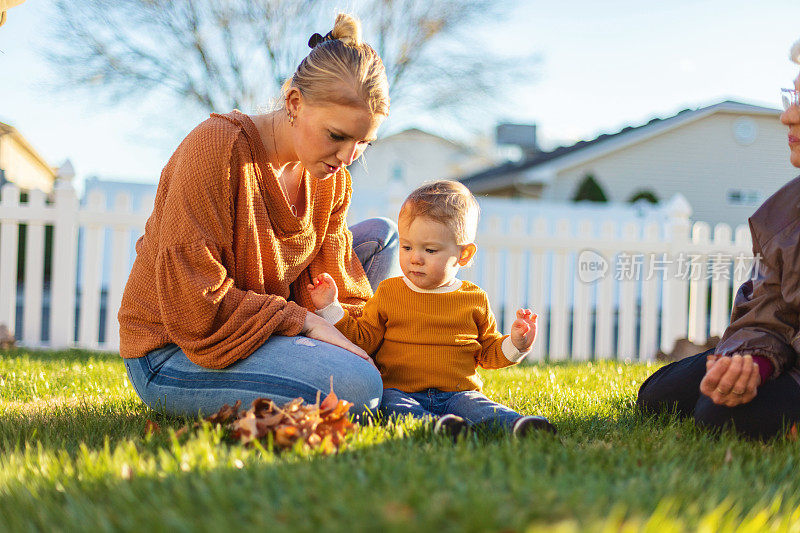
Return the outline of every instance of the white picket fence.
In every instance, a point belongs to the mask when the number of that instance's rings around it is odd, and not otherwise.
[[[687,337],[700,343],[709,335],[720,335],[728,323],[732,293],[749,273],[733,266],[734,258],[750,257],[750,239],[746,227],[737,228],[735,235],[727,225],[690,224],[688,204],[679,198],[640,220],[635,217],[607,219],[597,210],[582,218],[589,211],[563,206],[549,213],[540,207],[532,212],[527,203],[481,200],[484,214],[478,237],[479,252],[475,266],[462,271],[463,277],[477,282],[487,291],[501,327],[511,326],[517,307],[531,307],[539,316],[539,338],[534,349],[535,358],[588,360],[594,358],[651,359],[659,346],[668,351],[676,338]],[[20,344],[32,347],[71,347],[117,350],[119,341],[116,316],[131,264],[130,244],[142,231],[152,208],[152,197],[141,203],[141,208],[134,212],[130,195],[118,194],[109,210],[105,194],[90,193],[82,207],[72,186],[67,181],[59,186],[49,202],[40,191],[31,190],[27,202],[21,204],[19,188],[7,183],[0,192],[0,323],[19,333]],[[609,263],[606,275],[590,284],[580,280],[582,260],[587,258]],[[642,275],[613,279],[622,258],[643,255]],[[45,226],[54,228],[50,283],[45,280]],[[689,254],[700,275],[693,279],[680,278],[677,258]],[[17,273],[19,225],[26,226],[24,271]],[[659,276],[644,276],[658,260]],[[110,267],[103,276],[104,258],[110,257]],[[730,274],[707,279],[708,272]],[[363,218],[354,212],[350,220]],[[84,237],[78,247],[79,230]]]
[[[0,194],[0,324],[6,324],[11,332],[18,331],[17,322],[21,318],[23,326],[19,340],[23,346],[61,348],[65,347],[116,350],[119,344],[118,325],[116,315],[130,268],[130,244],[132,236],[141,234],[152,207],[152,201],[144,202],[141,210],[134,213],[130,196],[125,194],[118,195],[111,210],[107,208],[105,194],[90,194],[85,206],[81,206],[75,191],[68,181],[55,190],[51,203],[40,190],[30,190],[26,204],[20,203],[20,190],[13,184],[4,185]],[[45,283],[45,226],[53,226],[53,245],[49,285]],[[24,273],[17,273],[19,225],[26,225]],[[110,251],[111,267],[107,285],[103,287],[101,274],[104,250],[107,245]],[[79,229],[83,231],[83,245],[80,249],[82,269],[80,280],[77,279],[79,251],[78,242]],[[106,311],[102,332],[100,331],[101,303]],[[19,290],[23,295],[20,317],[17,303]],[[105,238],[107,228],[111,230],[109,242]]]

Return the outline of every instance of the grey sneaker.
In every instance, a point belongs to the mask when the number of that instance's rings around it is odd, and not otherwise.
[[[438,418],[434,426],[434,434],[441,435],[446,435],[455,439],[460,435],[466,432],[468,425],[466,421],[463,418],[453,414],[447,414],[439,418]]]
[[[545,431],[554,434],[558,433],[555,427],[545,417],[539,416],[522,416],[513,424],[512,434],[516,437],[523,437],[534,432]]]

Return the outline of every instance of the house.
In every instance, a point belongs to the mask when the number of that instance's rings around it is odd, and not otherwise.
[[[519,162],[509,162],[475,173],[462,175],[460,180],[476,194],[504,197],[530,197],[554,201],[571,201],[587,177],[594,178],[610,202],[626,202],[637,196],[651,194],[659,201],[665,201],[679,193],[686,197],[693,210],[694,218],[714,224],[722,222],[735,226],[746,223],[747,219],[764,200],[798,173],[789,163],[786,128],[779,121],[780,110],[729,101],[705,107],[683,111],[671,117],[652,120],[645,124],[545,152],[534,153]]]
[[[10,182],[25,190],[34,189],[39,189],[47,193],[51,193],[57,176],[57,170],[50,166],[44,159],[20,133],[10,125],[0,122],[0,185]]]
[[[361,158],[348,168],[353,180],[352,214],[351,222],[369,216],[381,216],[396,217],[400,202],[414,189],[426,181],[451,178],[473,172],[495,162],[494,158],[473,148],[418,129],[412,128],[377,140],[369,147]]]
[[[86,206],[90,195],[102,195],[104,199],[103,207],[111,212],[114,208],[116,199],[118,195],[124,194],[128,196],[131,202],[130,206],[134,212],[151,212],[158,184],[153,183],[135,182],[101,179],[97,177],[90,177],[84,181],[84,193],[81,199],[81,205]],[[103,251],[103,263],[101,271],[101,284],[104,288],[109,281],[112,261],[110,245],[107,244]],[[141,233],[137,231],[132,231],[130,237],[128,263],[130,268],[136,256],[135,245]],[[83,255],[79,253],[77,267],[78,279],[81,279],[82,271],[82,261]],[[78,240],[79,251],[84,247],[84,231],[80,228]],[[105,243],[111,243],[111,228],[105,228]]]
[[[106,206],[109,210],[113,208],[116,196],[120,194],[127,194],[131,200],[131,206],[134,211],[137,211],[145,209],[152,210],[152,205],[157,189],[157,183],[137,182],[102,179],[96,176],[88,177],[84,182],[84,193],[81,201],[82,205],[86,204],[88,198],[91,193],[101,193],[105,198]]]

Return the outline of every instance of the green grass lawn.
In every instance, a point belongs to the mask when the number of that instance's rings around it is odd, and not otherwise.
[[[505,436],[472,436],[455,444],[432,435],[428,426],[412,422],[362,427],[334,457],[300,450],[278,453],[226,443],[219,431],[207,428],[180,440],[173,435],[185,422],[166,418],[143,407],[129,385],[119,355],[78,352],[0,351],[0,530],[45,530],[216,531],[224,529],[283,531],[338,530],[434,531],[619,530],[677,531],[682,530],[729,531],[800,530],[800,444],[782,439],[766,444],[704,434],[685,421],[640,419],[633,406],[637,387],[656,366],[606,363],[527,366],[485,373],[487,395],[524,413],[545,415],[560,428],[559,438],[539,436],[519,441]],[[156,420],[164,430],[145,437],[146,420]]]

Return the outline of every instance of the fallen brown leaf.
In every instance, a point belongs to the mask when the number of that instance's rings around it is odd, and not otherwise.
[[[239,408],[242,402],[238,399],[232,408],[230,405],[226,404],[216,413],[205,419],[213,424],[226,424],[228,421],[237,417]]]
[[[148,419],[145,425],[145,435],[152,435],[156,434],[160,432],[160,427],[157,423],[153,421]]]
[[[320,402],[319,392],[315,404],[306,404],[302,398],[294,399],[282,406],[277,406],[270,398],[259,398],[253,401],[251,407],[245,411],[240,411],[241,402],[237,401],[234,406],[225,405],[216,413],[205,418],[207,422],[222,425],[228,437],[247,445],[257,440],[267,443],[271,438],[274,445],[281,449],[291,448],[299,442],[305,447],[319,450],[324,453],[335,453],[344,441],[346,436],[356,430],[356,425],[350,421],[347,415],[352,404],[344,400],[340,400],[333,391],[331,382],[331,392]],[[194,428],[200,427],[198,422]]]

